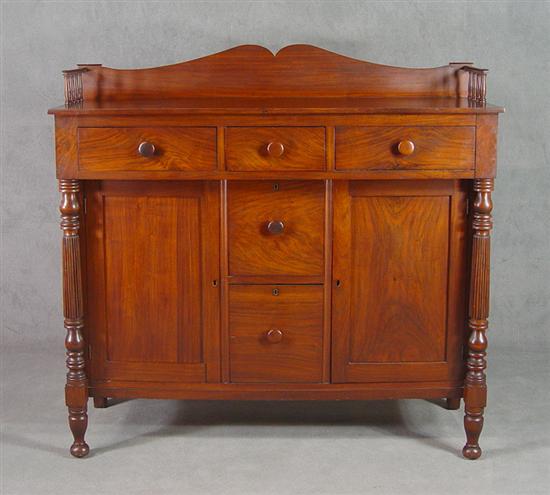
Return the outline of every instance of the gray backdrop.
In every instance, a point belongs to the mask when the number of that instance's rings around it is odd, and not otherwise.
[[[498,178],[496,184],[492,282],[491,345],[538,347],[549,345],[550,256],[549,204],[550,178],[550,101],[548,97],[550,80],[550,2],[347,2],[321,1],[251,2],[247,1],[199,2],[16,2],[2,2],[2,166],[2,323],[5,345],[62,343],[65,333],[62,327],[57,183],[54,176],[53,119],[45,114],[48,107],[63,103],[62,69],[73,68],[76,63],[101,63],[107,66],[129,68],[160,65],[195,58],[244,43],[261,44],[275,51],[288,44],[308,43],[354,57],[391,65],[414,66],[438,66],[453,61],[470,61],[490,69],[488,81],[489,101],[506,106],[507,112],[500,118]]]

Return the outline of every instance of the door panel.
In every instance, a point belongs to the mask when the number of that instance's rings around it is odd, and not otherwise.
[[[218,245],[218,195],[215,187],[207,183],[158,183],[102,182],[88,193],[88,224],[89,294],[104,294],[89,302],[92,334],[92,376],[102,379],[200,381],[219,379],[218,285],[211,282],[219,278]]]
[[[385,182],[340,182],[336,184],[334,200],[333,381],[343,382],[400,381],[453,379],[461,371],[460,346],[464,313],[464,282],[461,269],[464,263],[465,195],[456,181],[413,182]]]

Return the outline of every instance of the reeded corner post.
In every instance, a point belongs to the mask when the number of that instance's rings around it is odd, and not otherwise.
[[[484,420],[483,415],[486,404],[487,392],[485,371],[486,367],[486,353],[487,345],[486,332],[488,328],[489,302],[490,254],[490,234],[492,227],[492,211],[493,207],[491,193],[494,187],[494,178],[480,178],[473,181],[474,198],[471,217],[472,237],[471,270],[468,325],[470,333],[468,341],[467,368],[464,393],[465,409],[464,424],[467,440],[463,450],[463,456],[468,459],[478,459],[482,452],[478,442],[482,429]]]
[[[80,203],[79,199],[80,187],[80,181],[72,179],[61,179],[58,184],[61,195],[61,200],[60,204],[62,239],[63,279],[63,301],[64,323],[66,331],[65,345],[66,349],[66,365],[68,370],[65,390],[66,404],[68,408],[69,425],[73,435],[74,441],[70,449],[71,454],[76,457],[84,457],[89,453],[89,447],[84,440],[88,419],[87,411],[88,391],[88,385],[85,370],[83,328],[84,324],[83,317],[84,313],[83,304],[80,245]]]

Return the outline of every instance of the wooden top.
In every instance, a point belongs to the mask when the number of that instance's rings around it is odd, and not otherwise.
[[[376,112],[407,113],[497,113],[503,109],[490,106],[481,101],[472,101],[472,73],[477,77],[485,95],[485,71],[473,68],[468,63],[453,63],[446,66],[425,69],[392,67],[358,60],[343,56],[310,45],[291,45],[274,54],[265,48],[253,45],[244,45],[215,54],[186,62],[154,68],[125,70],[109,68],[98,65],[79,65],[78,69],[65,71],[67,105],[49,110],[54,114],[74,114],[199,113],[372,113]]]
[[[451,113],[492,113],[503,112],[502,108],[491,105],[470,101],[466,98],[433,97],[353,98],[245,98],[188,98],[174,99],[86,101],[76,106],[60,106],[49,110],[49,114],[66,115],[137,115],[141,114],[156,115],[193,114],[203,115],[212,114],[226,114],[241,115],[254,114],[273,115],[296,114],[375,114],[379,113],[402,114]]]

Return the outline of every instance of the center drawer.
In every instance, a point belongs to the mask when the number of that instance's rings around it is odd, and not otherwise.
[[[322,382],[322,376],[323,286],[273,285],[260,286],[248,285],[230,286],[229,295],[230,367],[230,378],[233,383],[246,383]]]
[[[228,232],[229,276],[271,276],[276,275],[299,276],[322,276],[324,263],[325,188],[324,181],[230,181],[228,185]]]
[[[272,170],[302,170],[317,171],[325,169],[325,127],[230,127],[225,130],[225,157],[227,169],[233,171]]]

